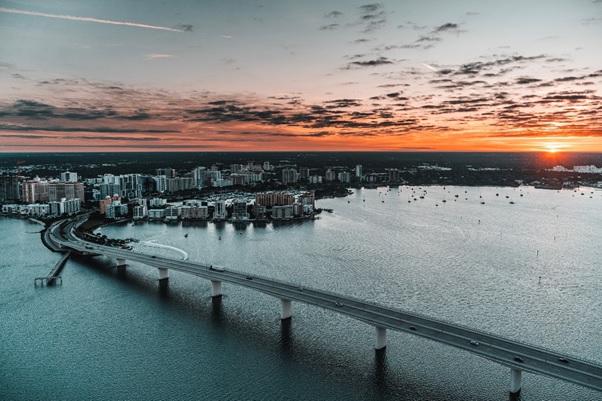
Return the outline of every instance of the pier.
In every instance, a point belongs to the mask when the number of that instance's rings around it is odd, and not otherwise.
[[[72,252],[68,251],[64,255],[56,264],[54,267],[46,277],[38,277],[34,279],[34,286],[38,287],[37,286],[38,282],[43,286],[45,284],[49,286],[53,285],[59,281],[62,286],[62,279],[60,275],[59,275],[67,260],[70,256]]]

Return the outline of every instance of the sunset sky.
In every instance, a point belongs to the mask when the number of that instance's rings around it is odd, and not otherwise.
[[[209,0],[26,0],[18,1],[0,0],[0,151],[185,151],[320,150],[456,151],[602,151],[602,0],[457,1],[401,0],[370,3],[363,1]]]

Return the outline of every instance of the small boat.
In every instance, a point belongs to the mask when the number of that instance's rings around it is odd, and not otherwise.
[[[483,201],[481,201],[480,204],[485,204],[485,202]]]
[[[187,233],[183,236],[186,238],[188,238],[188,233]]]
[[[219,235],[218,240],[221,240],[221,236],[220,237]]]

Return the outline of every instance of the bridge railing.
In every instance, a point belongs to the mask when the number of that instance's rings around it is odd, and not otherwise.
[[[509,340],[513,342],[535,350],[568,358],[576,362],[581,362],[600,366],[602,362],[589,358],[565,353],[555,349],[534,345],[524,341],[509,337],[502,337],[498,334],[479,329],[472,328],[464,324],[454,322],[450,320],[439,318],[435,318],[426,314],[388,306],[369,301],[352,296],[343,295],[329,290],[307,286],[295,281],[287,281],[253,273],[244,272],[231,269],[225,269],[236,273],[245,274],[256,278],[281,284],[287,286],[302,288],[308,290],[326,294],[343,300],[347,300],[376,308],[405,314],[417,317],[435,323],[461,329],[477,335],[481,335],[502,340]],[[190,260],[187,262],[202,264]],[[367,309],[362,307],[366,311]]]

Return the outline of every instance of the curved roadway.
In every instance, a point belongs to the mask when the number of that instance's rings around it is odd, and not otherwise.
[[[588,361],[581,360],[571,356],[529,345],[488,333],[475,330],[405,311],[381,306],[364,301],[324,291],[224,269],[216,270],[205,264],[147,255],[123,249],[98,245],[84,241],[74,235],[74,227],[85,219],[79,218],[51,226],[47,231],[47,239],[59,245],[85,253],[101,255],[129,260],[158,268],[165,268],[195,275],[205,279],[222,281],[253,289],[278,298],[302,302],[334,311],[378,327],[409,333],[436,341],[468,351],[514,369],[553,377],[596,390],[602,391],[602,366]]]

